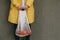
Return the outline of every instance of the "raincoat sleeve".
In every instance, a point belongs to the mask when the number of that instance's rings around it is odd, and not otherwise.
[[[18,0],[11,0],[11,3],[17,7],[20,5],[17,1]]]
[[[26,5],[31,6],[33,4],[34,0],[27,0]]]

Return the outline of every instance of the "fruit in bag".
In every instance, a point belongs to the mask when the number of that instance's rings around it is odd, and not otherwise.
[[[21,31],[20,30],[16,32],[20,35],[32,34],[31,33],[31,32],[32,31],[28,30]]]
[[[31,30],[29,30],[28,29],[27,34],[31,34]]]

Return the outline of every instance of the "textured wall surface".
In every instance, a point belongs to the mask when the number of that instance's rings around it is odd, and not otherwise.
[[[35,8],[35,21],[32,25],[32,29],[33,33],[31,37],[31,40],[60,40],[60,0],[35,0],[34,4]],[[13,31],[13,27],[14,29],[13,24],[8,23],[7,18],[8,20],[9,8],[10,0],[0,0],[0,40],[14,40]]]

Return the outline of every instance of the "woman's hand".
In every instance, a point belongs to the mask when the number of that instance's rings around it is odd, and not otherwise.
[[[21,4],[20,6],[19,4],[18,9],[21,10],[22,8]]]
[[[30,7],[26,5],[22,8],[26,10]]]
[[[26,5],[24,6],[20,6],[22,5],[18,6],[18,9],[21,10],[23,9],[26,10],[30,7]]]

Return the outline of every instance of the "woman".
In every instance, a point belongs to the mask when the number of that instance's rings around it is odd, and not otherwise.
[[[33,4],[34,0],[25,0],[25,4],[24,8],[21,4],[23,3],[21,1],[23,0],[11,0],[11,5],[9,15],[8,20],[9,22],[14,24],[14,32],[15,40],[19,40],[20,37],[18,37],[15,35],[15,31],[18,23],[18,10],[20,10],[25,9],[27,13],[28,21],[31,28],[31,25],[34,21],[34,8]],[[25,37],[25,40],[30,40],[30,35],[29,35]]]

